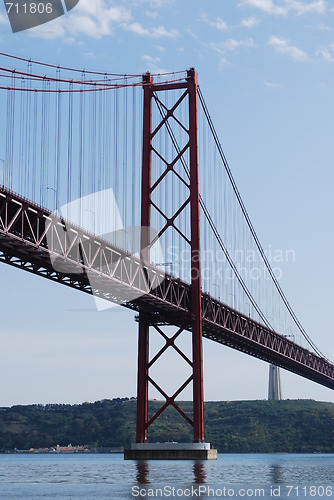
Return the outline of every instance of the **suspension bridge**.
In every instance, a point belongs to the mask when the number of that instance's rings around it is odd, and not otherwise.
[[[283,291],[260,242],[237,187],[204,99],[195,70],[153,75],[103,73],[58,66],[0,53],[0,101],[2,109],[0,145],[0,261],[10,265],[136,311],[138,324],[137,448],[132,451],[142,453],[148,441],[148,429],[170,405],[193,427],[195,445],[204,443],[202,338],[231,347],[334,390],[334,365],[317,347],[302,326]],[[169,348],[184,360],[192,372],[173,394],[168,394],[153,378],[151,370]],[[185,414],[177,398],[191,383],[193,388],[193,415]],[[152,415],[149,408],[149,386],[154,387],[166,400],[158,412]],[[188,356],[177,344],[180,335],[191,332],[192,356]],[[150,357],[149,340],[152,334],[163,337],[164,347]]]

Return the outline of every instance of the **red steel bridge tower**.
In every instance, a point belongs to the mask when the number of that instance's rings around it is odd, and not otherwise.
[[[159,238],[170,228],[179,231],[175,224],[175,220],[188,206],[190,215],[190,241],[186,234],[181,234],[190,247],[191,263],[191,299],[189,320],[188,324],[177,328],[175,335],[170,338],[166,336],[157,322],[144,311],[139,312],[138,370],[137,393],[137,415],[136,444],[126,454],[126,458],[216,458],[216,450],[210,450],[210,445],[204,442],[203,368],[202,339],[201,276],[200,244],[198,146],[197,100],[198,77],[194,69],[190,69],[184,82],[155,84],[149,72],[143,78],[144,101],[143,118],[142,190],[141,221],[141,228],[151,228],[151,210],[152,206],[162,214],[164,226],[157,229]],[[148,428],[169,406],[173,406],[193,428],[194,443],[190,445],[157,445],[148,443]],[[162,212],[152,199],[153,192],[170,172],[179,177],[174,165],[187,154],[189,165],[187,188],[189,196],[171,217]],[[173,395],[169,395],[150,377],[150,368],[169,347],[174,348],[191,368],[191,375],[176,391]],[[188,128],[186,129],[188,140],[182,150],[176,150],[174,158],[170,162],[165,158],[162,151],[157,151],[153,145],[153,140],[170,119],[175,119],[185,131],[184,125],[176,117],[176,111],[185,99],[188,99]],[[148,404],[148,390],[150,382],[166,400],[158,412],[149,419]],[[186,414],[176,402],[176,398],[190,383],[193,388],[193,418]],[[176,346],[175,342],[185,328],[191,329],[192,341],[192,361]],[[150,361],[149,356],[149,347],[150,327],[155,330],[164,337],[165,345]],[[141,256],[144,265],[150,264],[150,248],[156,239],[150,240],[150,230],[142,229],[141,240]],[[159,99],[159,92],[179,89],[183,94],[167,109]],[[153,150],[163,166],[161,176],[153,183],[151,173],[151,160]],[[152,131],[152,106],[162,106],[165,111],[156,127]]]

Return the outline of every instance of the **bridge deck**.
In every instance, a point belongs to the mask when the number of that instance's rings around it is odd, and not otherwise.
[[[190,329],[189,305],[190,301],[190,286],[172,276],[163,274],[159,269],[142,265],[140,260],[121,249],[73,224],[56,217],[47,210],[12,192],[4,187],[0,187],[0,261],[38,275],[110,301],[117,302],[130,309],[145,311],[151,320],[184,327]],[[203,336],[213,341],[220,343],[281,367],[329,388],[334,389],[334,365],[281,335],[224,304],[207,294],[202,293]]]

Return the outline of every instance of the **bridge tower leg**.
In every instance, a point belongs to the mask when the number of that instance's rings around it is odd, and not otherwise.
[[[192,327],[193,359],[193,408],[194,430],[194,442],[200,443],[204,441],[204,415],[203,392],[203,367],[202,344],[202,319],[201,296],[201,272],[200,249],[200,225],[199,202],[199,184],[198,161],[198,134],[197,111],[197,88],[198,84],[196,71],[190,70],[188,74],[189,114],[189,143],[190,165],[190,203],[191,225],[191,305]]]
[[[152,118],[152,95],[153,78],[147,73],[143,78],[144,101],[143,114],[143,139],[142,162],[142,182],[141,205],[141,257],[144,263],[149,263],[150,259],[149,250],[150,237],[148,229],[151,226],[150,221],[150,196],[151,178]],[[149,353],[149,324],[145,317],[144,313],[139,312],[138,353],[137,396],[137,418],[136,443],[143,443],[147,442],[148,432],[148,375]]]
[[[141,258],[144,264],[150,264],[150,231],[145,228],[151,228],[152,193],[168,172],[175,173],[174,166],[187,152],[189,160],[188,186],[189,190],[189,198],[171,218],[163,214],[167,223],[159,232],[159,237],[170,227],[175,229],[174,220],[188,204],[190,208],[190,240],[184,237],[190,245],[191,253],[191,276],[190,311],[188,323],[185,328],[178,326],[177,332],[172,338],[168,338],[159,326],[153,322],[143,310],[139,312],[137,407],[137,416],[136,445],[132,445],[132,449],[125,452],[125,458],[198,458],[202,459],[216,458],[216,450],[210,450],[210,445],[204,442],[203,368],[202,339],[201,271],[200,248],[200,219],[198,157],[197,89],[198,84],[196,71],[192,69],[187,72],[187,77],[184,82],[176,83],[155,84],[150,74],[145,74],[143,78],[144,103],[143,114],[142,190],[141,211]],[[158,155],[165,170],[160,179],[151,185],[151,168],[152,140],[169,118],[174,118],[174,113],[184,99],[188,99],[188,126],[187,131],[189,138],[187,145],[181,150],[177,151],[173,162],[167,162],[160,153]],[[193,445],[188,445],[182,449],[172,449],[165,444],[163,449],[153,443],[148,443],[148,428],[168,406],[173,406],[193,428]],[[149,370],[153,364],[168,347],[173,347],[192,368],[192,374],[172,396],[168,396],[149,375]],[[158,92],[181,89],[183,93],[170,109],[165,108],[165,114],[156,128],[152,132],[152,101],[161,106]],[[191,381],[193,386],[193,419],[187,416],[174,400]],[[149,419],[148,406],[148,391],[149,381],[165,397],[166,401],[159,411]],[[150,326],[160,333],[166,341],[166,345],[153,359],[149,361],[149,334]],[[178,349],[174,342],[184,329],[192,329],[192,361]]]

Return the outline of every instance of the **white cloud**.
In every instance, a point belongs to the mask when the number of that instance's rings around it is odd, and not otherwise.
[[[326,47],[322,47],[317,51],[316,55],[320,55],[324,61],[332,63],[333,61],[334,63],[334,43]]]
[[[185,30],[185,33],[189,36],[195,40],[199,40],[199,36],[198,35],[191,27],[192,26],[187,26]]]
[[[250,17],[242,19],[241,24],[243,26],[248,28],[252,28],[259,24],[260,22],[261,21],[257,18],[253,16]]]
[[[241,0],[241,1],[238,6],[243,6],[252,7],[256,8],[266,13],[270,14],[283,15],[286,13],[284,8],[280,7],[274,4],[273,0]]]
[[[293,12],[299,15],[310,13],[316,13],[323,14],[326,10],[326,4],[325,0],[313,0],[309,2],[298,0],[281,0],[280,2],[276,2],[273,0],[240,0],[239,6],[251,7],[256,8],[267,14],[276,15],[281,15],[286,16],[289,12]]]
[[[8,18],[4,15],[1,13],[0,14],[0,24],[4,24],[8,25]]]
[[[81,0],[76,9],[75,14],[71,16],[72,20],[71,21],[75,28],[76,32],[81,32],[99,38],[104,35],[112,34],[112,25],[127,21],[131,19],[131,14],[130,10],[122,7],[107,7],[105,0],[94,0],[94,3],[90,0]]]
[[[133,22],[128,24],[123,24],[123,28],[136,34],[140,36],[144,36],[148,37],[159,38],[163,37],[168,38],[175,38],[179,33],[174,29],[168,30],[163,26],[161,26],[150,28],[145,27],[141,24],[137,22]]]
[[[219,61],[218,68],[219,70],[223,70],[227,67],[231,65],[230,61],[229,61],[224,57],[222,57]]]
[[[153,19],[157,18],[159,16],[158,12],[154,11],[145,11],[145,16]]]
[[[163,7],[170,4],[171,2],[171,0],[148,0],[151,6],[158,8]]]
[[[255,47],[255,43],[253,39],[251,38],[244,40],[238,40],[231,38],[229,38],[223,42],[216,44],[212,44],[216,50],[226,53],[227,52],[233,52],[240,48],[250,48]]]
[[[130,9],[117,6],[112,6],[105,0],[81,0],[77,7],[71,13],[53,21],[29,31],[31,35],[50,39],[71,37],[72,38],[78,35],[84,35],[98,39],[104,36],[111,36],[116,28],[120,28],[142,36],[157,38],[175,38],[178,34],[176,30],[172,29],[168,30],[163,26],[152,27],[146,26],[134,21]],[[157,6],[164,3],[158,1],[153,4]]]
[[[275,89],[282,88],[282,85],[281,84],[265,81],[264,84],[267,88]]]
[[[226,31],[228,28],[227,24],[225,22],[222,18],[218,16],[213,20],[211,20],[209,19],[207,14],[203,13],[200,15],[200,19],[203,23],[204,22],[211,27],[215,28],[220,31]]]
[[[319,28],[320,31],[326,32],[330,32],[334,31],[334,28],[329,26],[324,25],[320,25]]]
[[[309,3],[304,2],[295,0],[291,0],[287,3],[289,4],[289,9],[298,13],[296,14],[315,13],[322,14],[326,12],[326,1],[324,0],[316,0]]]
[[[66,33],[65,24],[61,17],[60,19],[56,19],[56,20],[46,24],[30,29],[28,32],[29,35],[35,37],[39,37],[52,40],[53,39],[62,38],[66,41]]]
[[[156,56],[144,55],[143,54],[142,58],[145,62],[151,64],[155,64],[160,63],[160,58]]]
[[[218,66],[220,70],[224,69],[231,64],[228,58],[231,54],[235,53],[239,49],[247,49],[251,48],[256,47],[255,41],[251,38],[244,40],[238,40],[230,38],[222,42],[215,43],[211,43],[203,44],[207,47],[212,51],[218,53],[220,57],[219,60],[219,66]]]
[[[45,38],[55,38],[79,35],[83,34],[90,37],[99,39],[103,36],[112,34],[115,26],[127,22],[131,20],[131,10],[121,7],[108,6],[105,0],[81,0],[77,7],[68,14],[51,22],[36,28],[29,30],[33,36],[39,36]]]
[[[147,8],[156,10],[159,9],[165,8],[170,6],[170,5],[175,3],[175,0],[131,0],[131,2],[128,0],[124,3],[131,3],[133,7],[138,8]]]
[[[296,46],[290,44],[288,40],[274,36],[272,36],[268,42],[269,45],[273,46],[276,52],[289,55],[293,60],[301,62],[307,62],[309,59],[307,54]]]
[[[161,61],[159,57],[156,56],[144,55],[143,54],[142,59],[146,65],[145,70],[147,70],[151,73],[159,74],[162,73],[166,73],[167,71],[166,69],[161,67],[160,64]]]

